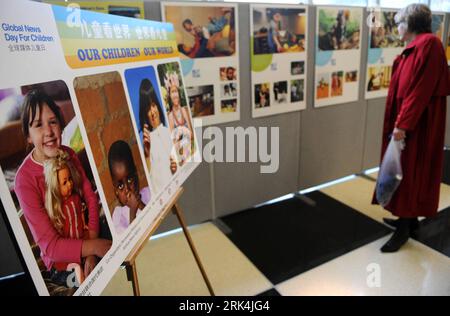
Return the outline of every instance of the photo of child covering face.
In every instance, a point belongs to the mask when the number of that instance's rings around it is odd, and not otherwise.
[[[184,56],[190,58],[220,57],[223,56],[233,56],[236,50],[235,12],[233,7],[207,6],[171,5],[166,4],[164,8],[165,21],[173,24],[174,26],[179,52]]]
[[[151,191],[156,194],[163,190],[177,170],[176,154],[168,126],[167,120],[158,87],[155,71],[153,66],[125,70],[125,76],[133,110],[133,117],[139,130],[141,145],[143,149],[147,167],[150,177],[150,181]]]
[[[9,110],[8,119],[0,122],[0,162],[12,198],[18,211],[18,215],[31,248],[40,250],[34,252],[37,265],[41,273],[50,295],[72,295],[111,247],[111,234],[97,192],[98,187],[94,180],[67,86],[63,81],[53,81],[10,89],[0,90],[0,108]],[[82,251],[85,244],[89,249]]]
[[[121,78],[118,72],[105,73],[74,78],[74,87],[97,169],[112,218],[116,234],[122,234],[142,211],[151,198],[150,190],[140,152],[138,142],[135,135]]]

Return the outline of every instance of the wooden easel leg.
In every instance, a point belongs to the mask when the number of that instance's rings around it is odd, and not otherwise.
[[[130,280],[132,284],[133,292],[134,296],[140,296],[140,292],[137,273],[136,267],[136,263],[134,262],[129,264],[128,264],[124,267],[126,267],[127,278],[129,282]]]
[[[182,212],[180,208],[177,203],[175,205],[174,203],[172,210],[177,217],[180,224],[182,228],[191,250],[205,282],[211,296],[215,296],[214,292],[206,273],[204,269],[199,256],[193,242],[189,232],[186,225]]]

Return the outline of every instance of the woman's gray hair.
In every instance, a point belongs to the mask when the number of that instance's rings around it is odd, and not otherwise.
[[[402,9],[396,14],[394,19],[397,24],[402,23],[406,23],[408,32],[417,34],[424,33],[431,33],[432,17],[431,11],[427,5],[421,4],[411,4]]]

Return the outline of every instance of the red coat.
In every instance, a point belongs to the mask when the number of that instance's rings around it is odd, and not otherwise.
[[[440,40],[430,32],[417,35],[394,61],[391,80],[387,98],[382,141],[382,160],[389,141],[389,136],[393,131],[395,127],[406,130],[406,146],[402,153],[401,161],[403,172],[403,178],[397,190],[386,208],[395,215],[401,217],[433,216],[437,213],[443,168],[443,153],[445,133],[446,113],[446,96],[450,94],[450,75],[443,46]],[[375,197],[372,202],[376,204]]]

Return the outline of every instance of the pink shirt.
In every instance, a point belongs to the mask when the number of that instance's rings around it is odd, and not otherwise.
[[[43,165],[35,161],[30,153],[25,159],[17,172],[15,182],[15,189],[20,205],[23,210],[26,221],[35,241],[38,245],[41,251],[41,258],[49,270],[55,262],[81,263],[81,252],[83,239],[76,239],[64,238],[57,232],[50,219],[45,208],[45,180],[43,170]],[[99,226],[98,199],[93,191],[91,185],[75,152],[70,147],[62,146],[61,148],[69,154],[71,159],[81,176],[83,196],[88,208],[89,214],[89,221],[88,226],[91,231],[99,232]]]

